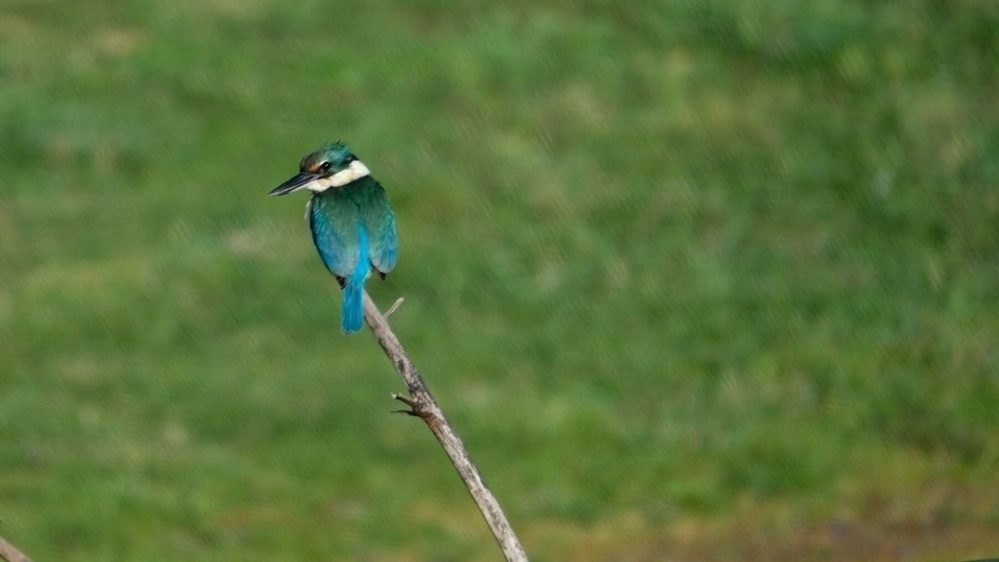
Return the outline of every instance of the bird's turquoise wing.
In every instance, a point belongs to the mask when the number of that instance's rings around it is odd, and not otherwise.
[[[359,219],[357,206],[343,190],[330,190],[310,198],[308,215],[314,243],[327,269],[343,283],[343,278],[348,277],[354,270],[359,260],[361,242],[359,237],[358,224]]]
[[[369,257],[372,264],[383,276],[394,268],[397,256],[397,239],[394,215],[387,198],[385,191],[379,183],[372,178],[368,177],[352,184],[348,191],[357,205],[362,225],[368,238]]]

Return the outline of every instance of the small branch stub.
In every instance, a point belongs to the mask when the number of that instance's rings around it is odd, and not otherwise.
[[[389,309],[383,315],[386,320],[394,314],[403,303],[405,298],[399,297]]]
[[[417,417],[421,417],[419,412],[417,410],[417,406],[413,400],[405,396],[392,392],[391,397],[395,400],[402,402],[411,408],[408,410],[394,410],[393,413],[404,414]]]

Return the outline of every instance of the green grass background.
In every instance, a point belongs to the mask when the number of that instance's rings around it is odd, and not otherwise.
[[[270,200],[264,194],[295,171],[299,158],[326,140],[346,139],[386,186],[398,216],[401,258],[392,276],[368,288],[382,306],[406,297],[392,324],[474,456],[534,560],[948,560],[999,555],[999,6],[990,0],[888,1],[455,2],[184,0],[169,2],[6,0],[0,8],[0,534],[39,560],[496,560],[499,552],[452,468],[422,423],[389,413],[401,384],[371,336],[339,333],[339,292],[314,253],[302,215],[305,195]]]

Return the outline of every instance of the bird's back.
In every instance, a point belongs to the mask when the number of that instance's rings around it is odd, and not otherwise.
[[[397,254],[397,241],[394,217],[383,188],[375,179],[368,176],[344,186],[313,195],[310,200],[309,219],[315,245],[326,267],[339,278],[348,277],[355,269],[360,259],[366,260],[383,275],[394,267]],[[362,248],[366,255],[362,256]]]
[[[313,194],[309,202],[308,214],[314,243],[321,258],[328,270],[340,279],[348,276],[354,271],[360,256],[359,213],[356,205],[342,189],[334,189],[318,194]]]
[[[360,220],[368,240],[370,261],[373,267],[383,275],[392,270],[395,266],[397,254],[397,239],[394,215],[384,189],[373,177],[367,176],[347,186],[347,194],[356,202]]]

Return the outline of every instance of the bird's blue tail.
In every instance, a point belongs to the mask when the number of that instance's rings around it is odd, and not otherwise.
[[[364,284],[370,272],[371,264],[368,255],[368,242],[366,233],[362,226],[358,223],[359,245],[359,258],[353,272],[346,279],[343,289],[342,330],[346,335],[361,331],[363,320],[363,306]]]
[[[360,331],[362,327],[363,317],[364,276],[359,280],[354,279],[353,275],[347,279],[343,291],[342,329],[345,334],[351,334]]]

